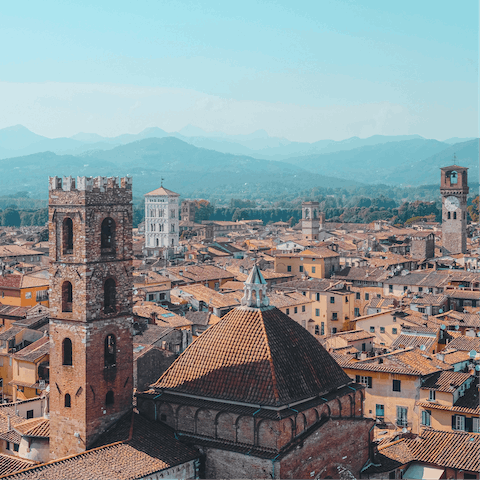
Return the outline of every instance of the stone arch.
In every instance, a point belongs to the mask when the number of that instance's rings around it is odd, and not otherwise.
[[[280,434],[274,427],[275,423],[268,419],[262,419],[257,425],[257,438],[256,445],[263,447],[270,448],[277,448],[277,441]]]
[[[192,407],[186,406],[181,405],[177,410],[177,426],[178,430],[182,430],[188,432],[195,432],[195,412]]]
[[[324,404],[324,405],[320,407],[318,411],[319,419],[325,418],[323,417],[330,418],[331,416],[331,410],[329,405],[328,404]]]
[[[66,217],[63,221],[62,228],[62,254],[72,254],[73,252],[74,237],[73,234],[73,222],[70,217]]]
[[[226,412],[219,412],[215,418],[215,438],[221,438],[232,441],[235,441],[236,435],[236,419],[234,415],[230,413]]]
[[[65,281],[62,285],[62,312],[72,312],[73,310],[73,287],[71,282],[67,281]]]
[[[238,416],[235,423],[236,435],[236,442],[254,445],[255,436],[255,432],[254,417],[248,416]]]
[[[306,417],[304,413],[300,413],[296,415],[295,420],[295,436],[297,436],[307,429],[307,421]]]
[[[304,412],[306,417],[307,424],[307,428],[308,427],[314,424],[319,420],[319,416],[318,411],[314,408],[312,408]]]
[[[161,422],[165,423],[173,428],[176,426],[174,410],[170,404],[165,402],[160,402],[162,403],[158,403],[156,408],[157,412],[157,421],[161,421]]]
[[[73,346],[72,342],[70,338],[67,337],[63,340],[62,345],[62,364],[70,366],[73,365]]]
[[[210,410],[201,408],[196,411],[195,416],[195,433],[199,435],[209,436],[210,437],[215,438],[215,418],[213,412]]]
[[[295,431],[295,424],[293,418],[287,417],[277,424],[279,429],[278,448],[281,448],[288,443],[291,442],[294,437]]]

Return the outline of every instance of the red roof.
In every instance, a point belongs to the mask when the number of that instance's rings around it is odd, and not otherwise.
[[[270,307],[258,308],[240,307],[232,310],[218,323],[210,328],[193,342],[152,387],[159,389],[205,397],[268,406],[281,406],[332,391],[351,382],[349,378],[329,354],[310,333],[278,309]]]

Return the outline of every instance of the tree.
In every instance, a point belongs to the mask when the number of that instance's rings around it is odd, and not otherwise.
[[[214,208],[207,200],[202,199],[200,200],[196,200],[195,203],[196,208],[195,213],[195,222],[200,223],[204,220],[209,220],[211,215],[213,214]]]
[[[7,208],[3,213],[2,218],[2,222],[4,226],[10,226],[19,227],[21,223],[21,219],[18,210],[11,208]]]

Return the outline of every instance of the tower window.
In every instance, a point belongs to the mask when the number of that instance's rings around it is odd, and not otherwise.
[[[115,335],[110,334],[105,338],[104,351],[104,364],[106,368],[113,367],[116,365],[116,349],[115,344],[116,346]],[[113,391],[112,394],[113,396]]]
[[[447,217],[449,219],[451,219],[451,212],[448,212]]]
[[[71,218],[68,217],[63,220],[63,254],[73,254],[73,222]]]
[[[107,406],[109,405],[113,405],[114,403],[114,392],[112,391],[108,391],[106,395],[106,400],[105,402]]]
[[[62,364],[65,365],[72,365],[73,363],[72,346],[72,342],[69,338],[65,338],[63,342],[63,346],[62,351],[63,355]]]
[[[453,219],[456,220],[457,216],[456,212],[454,212],[453,215]]]
[[[116,285],[114,279],[110,278],[105,281],[104,288],[104,313],[108,314],[109,313],[116,312]]]
[[[101,245],[102,253],[113,253],[115,246],[115,233],[116,227],[115,222],[112,218],[108,217],[103,220],[101,227]]]
[[[62,312],[72,312],[73,295],[72,284],[68,281],[67,281],[63,283],[62,288]]]
[[[70,394],[67,393],[65,396],[65,406],[66,408],[70,408],[71,406],[71,398]]]

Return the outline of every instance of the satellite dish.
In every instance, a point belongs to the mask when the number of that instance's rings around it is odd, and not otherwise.
[[[421,345],[420,348],[420,350],[425,351],[426,350],[426,346],[425,345]]]
[[[476,357],[477,353],[475,350],[471,350],[469,353],[470,358],[474,359]]]
[[[455,325],[455,330],[459,330],[459,325]]]
[[[443,313],[443,309],[439,309],[439,313]]]
[[[480,365],[476,365],[475,368],[475,369],[478,373],[480,370]]]
[[[447,329],[446,328],[445,324],[442,324],[440,328],[443,330]]]
[[[405,426],[402,430],[402,433],[407,433],[407,431],[408,431],[406,427]]]
[[[479,337],[480,337],[480,330],[479,333],[478,331],[476,335]]]

